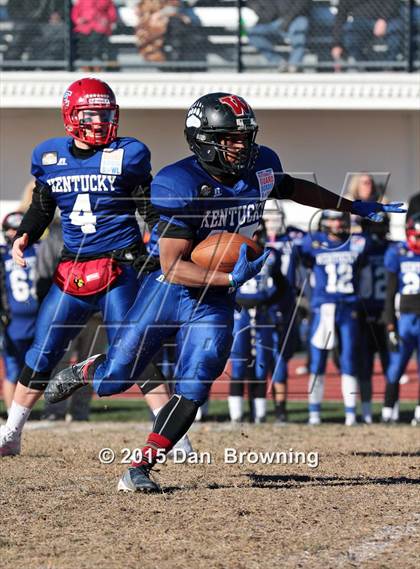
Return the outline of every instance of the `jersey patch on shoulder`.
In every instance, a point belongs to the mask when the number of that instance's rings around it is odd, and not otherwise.
[[[262,170],[258,171],[257,170],[256,175],[258,180],[261,198],[264,199],[269,195],[273,188],[275,183],[275,179],[274,172],[272,168]]]
[[[350,251],[355,252],[359,252],[363,251],[364,248],[366,243],[366,239],[364,237],[360,236],[352,236],[350,242]]]
[[[124,152],[122,148],[118,149],[106,148],[102,152],[100,167],[100,174],[121,175],[122,173],[122,168]]]
[[[42,154],[41,161],[42,165],[52,165],[57,164],[58,160],[58,156],[57,152],[46,152]]]

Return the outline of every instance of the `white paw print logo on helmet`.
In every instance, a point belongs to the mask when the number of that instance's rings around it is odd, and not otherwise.
[[[203,114],[203,105],[200,103],[196,103],[191,106],[188,112],[186,120],[186,127],[189,128],[189,127],[198,128],[202,125],[201,121]]]

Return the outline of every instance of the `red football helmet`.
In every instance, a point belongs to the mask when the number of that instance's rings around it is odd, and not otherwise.
[[[411,251],[412,251],[416,254],[420,255],[420,212],[412,214],[407,218],[406,223],[406,231],[407,245]]]
[[[116,138],[117,134],[119,115],[119,110],[114,93],[107,83],[93,78],[83,78],[71,84],[64,94],[62,104],[62,114],[66,132],[74,138],[92,146],[100,146],[108,144]]]

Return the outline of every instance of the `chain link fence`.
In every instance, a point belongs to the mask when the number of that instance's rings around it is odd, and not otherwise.
[[[420,69],[420,0],[35,0],[0,0],[0,67],[4,70],[59,69],[88,71],[148,69],[167,71],[204,71],[209,70],[290,72],[303,71],[414,71]]]

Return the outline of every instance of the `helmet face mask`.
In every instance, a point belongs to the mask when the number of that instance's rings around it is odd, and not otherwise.
[[[407,245],[410,250],[415,254],[420,255],[420,213],[413,213],[406,221],[406,231]]]
[[[117,136],[119,116],[119,109],[112,89],[104,82],[96,79],[86,78],[72,83],[64,94],[62,104],[62,114],[66,132],[74,138],[90,146],[101,146],[111,143]]]
[[[202,97],[193,104],[188,111],[185,126],[185,135],[190,148],[202,166],[211,174],[217,176],[240,176],[253,167],[258,153],[258,147],[255,143],[258,128],[254,113],[247,103],[240,97],[224,93],[213,93]]]
[[[349,235],[350,231],[350,215],[345,213],[331,210],[326,210],[322,212],[320,221],[319,222],[319,230],[325,233],[329,236],[337,237],[341,238],[345,238]]]

